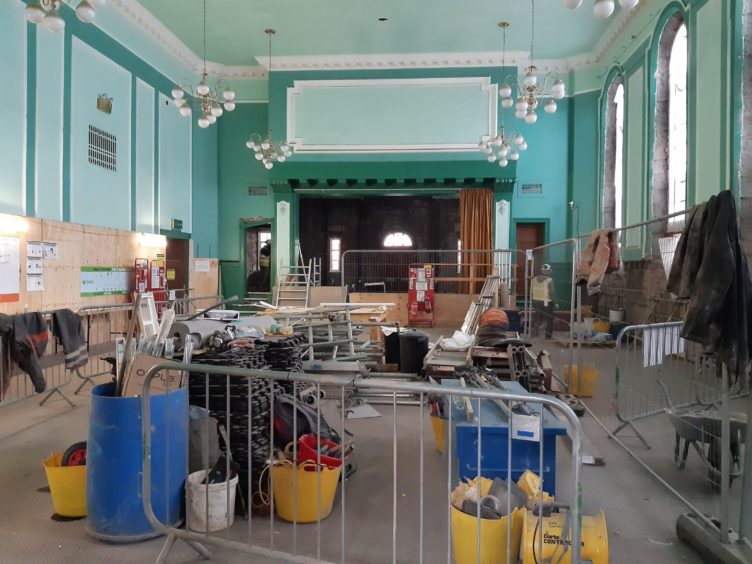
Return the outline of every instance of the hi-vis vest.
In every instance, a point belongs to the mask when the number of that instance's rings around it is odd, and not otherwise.
[[[259,264],[260,268],[269,268],[270,264],[270,257],[268,256],[261,255],[259,258]]]
[[[532,280],[532,299],[536,301],[542,301],[546,307],[551,300],[550,289],[551,277],[537,276]]]

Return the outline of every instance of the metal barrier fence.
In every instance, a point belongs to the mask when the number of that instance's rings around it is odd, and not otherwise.
[[[60,395],[70,406],[75,404],[63,393],[62,388],[71,382],[75,373],[79,384],[73,395],[77,394],[88,384],[93,384],[92,379],[97,376],[110,373],[111,365],[102,358],[114,354],[116,337],[125,333],[130,312],[132,308],[132,304],[118,304],[114,305],[92,305],[83,307],[78,311],[83,327],[89,359],[86,365],[72,370],[67,369],[62,346],[52,334],[52,311],[40,312],[48,327],[48,339],[45,352],[38,360],[47,386],[40,404],[44,404],[52,395]],[[10,380],[4,394],[0,394],[0,407],[28,398],[35,395],[34,387],[27,376],[11,359],[7,345],[0,341],[1,358],[0,367],[0,383]]]
[[[465,459],[473,473],[468,478],[479,477],[484,443],[491,436],[481,431],[481,410],[497,408],[512,414],[506,439],[494,457],[506,451],[507,460],[512,460],[512,437],[516,438],[517,414],[525,405],[533,425],[524,429],[545,435],[544,412],[555,411],[565,422],[571,442],[571,466],[560,463],[555,484],[544,481],[537,506],[544,507],[543,490],[556,493],[557,502],[567,501],[558,533],[552,533],[542,511],[528,513],[531,526],[521,533],[535,559],[580,562],[582,536],[581,427],[577,417],[567,405],[553,397],[385,380],[167,363],[151,368],[145,377],[142,400],[143,476],[143,508],[153,526],[168,537],[156,561],[163,563],[176,540],[182,539],[202,555],[209,558],[207,544],[290,562],[338,561],[365,562],[452,562],[453,544],[474,548],[479,563],[481,546],[493,535],[481,528],[479,504],[467,539],[453,529],[450,496],[461,475],[456,457],[453,412],[464,413],[473,424],[461,447],[472,449],[472,456]],[[251,514],[246,522],[231,523],[231,483],[225,479],[220,498],[228,501],[220,515],[221,531],[212,533],[183,529],[158,521],[151,494],[156,470],[169,463],[169,452],[162,458],[152,451],[152,418],[163,416],[152,413],[152,380],[157,376],[166,388],[178,379],[162,378],[164,370],[182,371],[185,386],[202,391],[198,405],[209,411],[226,429],[247,425],[245,440],[232,440],[232,432],[222,440],[235,460],[244,459],[239,495],[251,500],[261,497],[267,516]],[[292,471],[292,482],[275,489],[275,480],[282,480],[284,464],[275,462],[275,433],[281,433],[275,423],[276,395],[284,388],[292,397],[292,437],[298,437],[301,409],[309,409],[307,418],[319,445],[325,430],[330,437],[335,428],[341,448],[330,465],[348,470],[346,476],[337,483],[326,477],[320,451],[314,455],[315,479],[307,472]],[[350,435],[345,423],[346,400],[354,390],[391,396],[391,413],[376,419],[349,420],[347,425],[365,440],[356,447],[360,469],[351,475],[345,443]],[[424,439],[428,427],[423,407],[429,395],[444,398],[447,409],[446,454],[443,458],[428,449]],[[531,450],[530,462],[548,474],[543,459],[555,458],[555,440],[546,447],[541,439]],[[314,398],[328,397],[309,406],[298,401],[298,394],[306,388]],[[256,452],[258,426],[268,429],[267,446]],[[418,399],[418,407],[397,406],[397,398],[408,394]],[[508,464],[502,476],[510,484],[521,471]],[[507,562],[517,562],[512,543],[506,543]],[[336,490],[324,500],[321,484],[325,481]],[[213,462],[203,455],[202,469],[208,473]],[[292,441],[292,460],[299,460],[297,442]],[[506,512],[511,515],[511,492],[508,485]],[[306,503],[309,508],[306,527],[301,514]],[[271,397],[263,405],[261,390],[267,390]],[[204,452],[208,452],[208,433],[203,433]],[[511,538],[512,519],[507,519],[507,538]],[[204,505],[209,507],[208,490],[203,487]],[[286,523],[275,514],[287,510]],[[326,520],[328,504],[334,505],[331,516]],[[336,423],[322,431],[326,419]],[[211,522],[208,508],[202,518]],[[231,390],[240,391],[231,398]]]
[[[159,311],[167,308],[174,309],[176,316],[187,316],[195,314],[204,309],[212,306],[220,302],[224,298],[220,295],[200,296],[190,296],[189,292],[192,290],[171,290],[161,291],[161,296],[154,296],[162,299],[155,299],[155,305]]]
[[[344,290],[359,292],[407,292],[409,284],[409,269],[411,265],[432,264],[435,271],[435,292],[440,293],[475,293],[481,289],[486,277],[497,271],[510,296],[523,296],[524,288],[517,288],[517,270],[524,268],[525,256],[523,251],[509,249],[483,250],[439,250],[391,249],[389,250],[348,250],[343,253],[341,264],[341,284]]]

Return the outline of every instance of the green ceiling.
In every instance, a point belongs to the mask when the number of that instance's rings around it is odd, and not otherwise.
[[[531,4],[524,0],[207,0],[207,60],[227,65],[255,65],[254,57],[267,54],[267,38],[262,31],[268,26],[278,30],[274,40],[274,55],[295,56],[442,53],[501,51],[501,34],[496,22],[507,19],[512,25],[508,32],[507,47],[508,51],[526,51],[530,42]],[[589,52],[616,15],[604,22],[594,16],[588,1],[576,12],[566,9],[560,0],[538,0],[536,7],[536,58],[561,58]],[[202,52],[203,0],[139,0],[142,4],[199,56]],[[389,21],[379,22],[378,17],[387,17]]]

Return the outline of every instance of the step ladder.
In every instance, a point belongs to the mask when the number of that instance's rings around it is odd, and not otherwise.
[[[279,307],[308,307],[310,294],[312,265],[310,260],[307,265],[299,265],[281,266],[277,276],[277,289],[274,306]]]

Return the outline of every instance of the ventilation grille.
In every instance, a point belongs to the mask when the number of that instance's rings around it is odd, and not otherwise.
[[[268,186],[248,186],[248,196],[269,196],[269,191]]]
[[[89,127],[89,138],[88,159],[89,163],[111,171],[117,171],[117,140],[116,136],[91,125]]]

